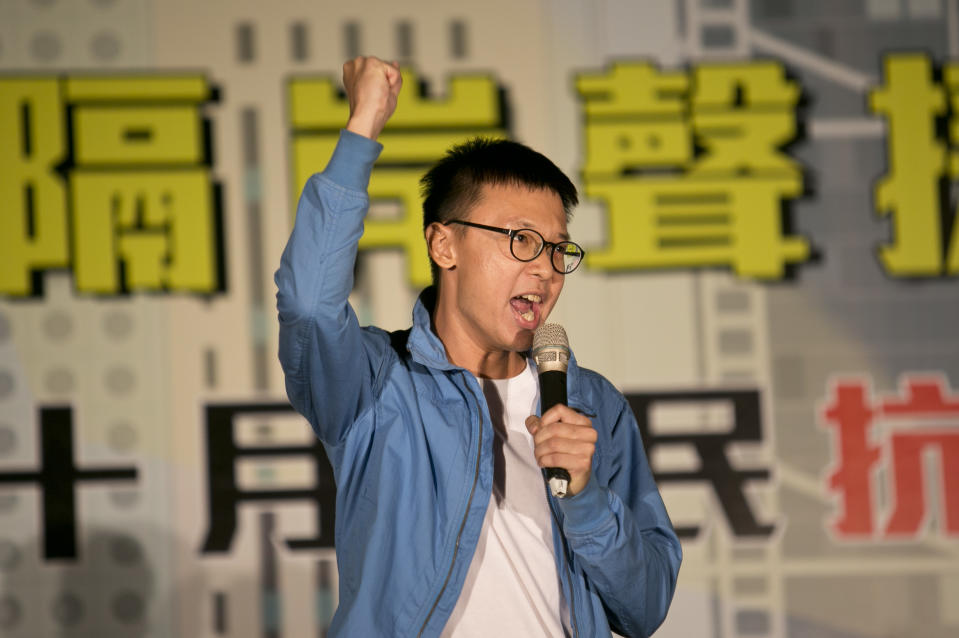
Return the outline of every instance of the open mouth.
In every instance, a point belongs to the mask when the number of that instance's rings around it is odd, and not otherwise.
[[[510,304],[524,322],[531,323],[535,322],[539,313],[539,307],[542,302],[541,296],[536,294],[523,294],[512,298]]]

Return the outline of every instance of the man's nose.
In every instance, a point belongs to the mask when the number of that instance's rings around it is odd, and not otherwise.
[[[551,278],[554,272],[552,265],[552,251],[550,246],[544,246],[541,252],[536,258],[529,262],[529,271],[539,277],[546,279]]]

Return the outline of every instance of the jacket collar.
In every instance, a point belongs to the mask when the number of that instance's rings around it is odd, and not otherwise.
[[[436,286],[429,286],[421,292],[413,309],[413,324],[408,342],[408,348],[414,361],[423,365],[440,370],[452,370],[458,368],[448,360],[444,345],[432,329],[431,317],[436,301]]]

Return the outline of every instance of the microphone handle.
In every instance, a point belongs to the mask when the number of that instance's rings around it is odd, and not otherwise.
[[[541,403],[541,415],[557,404],[567,405],[566,376],[565,370],[542,371],[539,375]],[[543,468],[544,478],[548,484],[553,495],[558,498],[564,498],[568,490],[568,485],[571,479],[569,472],[565,468],[553,467]]]

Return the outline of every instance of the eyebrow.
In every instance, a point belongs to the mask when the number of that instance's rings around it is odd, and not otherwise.
[[[514,222],[519,225],[515,229],[524,228],[528,228],[539,231],[535,229],[531,221],[527,219],[519,219]],[[560,241],[570,241],[570,235],[565,232],[559,233]]]

